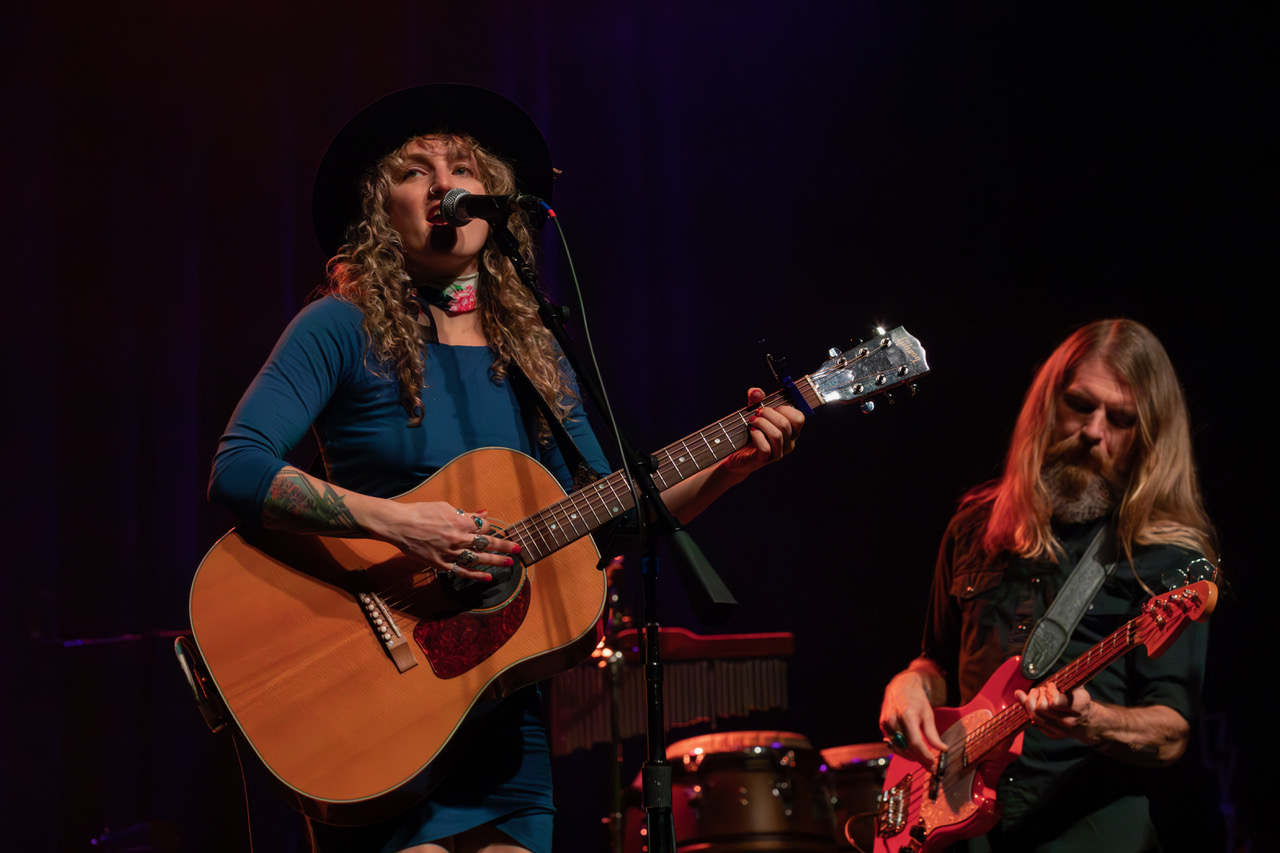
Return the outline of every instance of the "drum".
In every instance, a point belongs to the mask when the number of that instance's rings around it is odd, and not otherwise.
[[[833,747],[820,752],[830,771],[836,792],[835,814],[841,850],[860,850],[871,853],[875,837],[874,826],[878,797],[882,789],[887,766],[891,756],[887,746],[880,742]],[[847,827],[849,834],[846,839],[846,824],[852,819],[853,823]]]
[[[750,731],[712,734],[671,743],[666,753],[673,770],[673,819],[678,853],[764,853],[768,851],[791,851],[795,853],[835,853],[838,833],[832,806],[833,793],[823,774],[823,759],[804,736],[789,732]]]

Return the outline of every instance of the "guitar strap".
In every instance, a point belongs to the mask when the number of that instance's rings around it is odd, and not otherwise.
[[[1113,525],[1109,522],[1102,525],[1044,615],[1036,624],[1027,640],[1022,654],[1021,669],[1023,676],[1035,682],[1054,665],[1065,649],[1069,639],[1089,605],[1106,579],[1115,568],[1116,562],[1111,560],[1105,567],[1097,558],[1103,544],[1111,538]]]
[[[587,463],[584,456],[548,403],[526,374],[512,361],[508,366],[508,375],[511,379],[525,419],[525,426],[532,446],[537,447],[540,425],[534,411],[541,411],[569,469],[573,474],[572,491],[576,491],[600,479],[600,475]],[[597,568],[603,570],[608,566],[611,556],[621,554],[638,546],[639,540],[633,511],[605,524],[600,530],[591,534],[601,555]]]
[[[541,412],[572,476],[572,489],[575,491],[599,479],[599,475],[587,462],[584,456],[546,400],[529,378],[514,361],[510,361],[507,368],[513,389],[521,406],[527,432],[532,446],[537,447],[540,428],[535,412]]]

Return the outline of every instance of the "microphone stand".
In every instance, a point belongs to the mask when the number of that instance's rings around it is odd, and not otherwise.
[[[611,652],[605,666],[609,689],[610,735],[611,756],[609,778],[610,811],[608,820],[609,832],[609,850],[613,853],[624,853],[624,802],[622,773],[623,751],[620,718],[621,684],[625,668],[624,655],[619,645],[620,633],[632,624],[631,616],[621,601],[616,584],[621,565],[619,560],[611,560],[606,571],[608,580],[607,589],[608,614],[605,629],[605,641]]]
[[[622,450],[624,468],[636,491],[636,518],[641,540],[641,564],[644,583],[644,664],[647,704],[647,759],[641,771],[651,853],[674,853],[675,841],[672,817],[672,769],[666,757],[663,681],[657,602],[658,560],[655,551],[656,539],[665,535],[674,554],[678,574],[701,622],[721,625],[737,607],[737,602],[690,535],[682,527],[663,502],[650,474],[657,467],[654,457],[637,455],[612,419],[609,423]],[[605,412],[605,399],[594,371],[587,368],[575,355],[563,324],[565,310],[550,303],[539,290],[536,274],[519,254],[519,243],[503,221],[490,223],[491,235],[539,306],[538,314],[556,340],[587,395]]]

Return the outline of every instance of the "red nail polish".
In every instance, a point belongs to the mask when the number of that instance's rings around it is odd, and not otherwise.
[[[505,566],[510,567],[514,565],[514,560],[508,557],[505,561]]]
[[[517,555],[521,553],[522,549],[518,544],[513,545],[512,553]]]

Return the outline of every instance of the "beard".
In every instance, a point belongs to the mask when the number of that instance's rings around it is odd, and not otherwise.
[[[1041,472],[1041,479],[1049,494],[1052,516],[1059,521],[1071,524],[1089,522],[1109,514],[1117,504],[1116,476],[1113,467],[1074,438],[1069,438],[1048,450]]]

